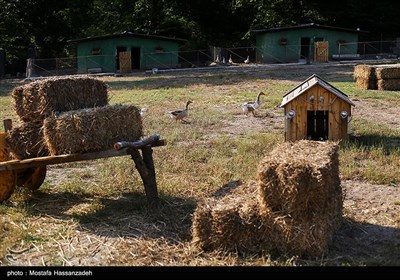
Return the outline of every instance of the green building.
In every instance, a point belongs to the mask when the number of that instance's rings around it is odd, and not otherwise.
[[[328,26],[311,23],[294,26],[274,28],[257,30],[253,30],[256,36],[256,43],[257,49],[256,58],[257,62],[262,63],[298,62],[302,60],[308,61],[325,61],[342,57],[353,58],[358,57],[358,47],[359,33],[364,32],[357,29],[351,29]],[[318,42],[324,42],[324,44],[315,44]]]
[[[179,46],[184,40],[180,39],[151,35],[147,35],[128,32],[122,32],[124,33],[83,38],[68,41],[76,45],[77,51],[77,55],[78,73],[92,73],[96,72],[127,73],[137,70],[143,70],[157,68],[173,68],[178,67],[178,52]]]

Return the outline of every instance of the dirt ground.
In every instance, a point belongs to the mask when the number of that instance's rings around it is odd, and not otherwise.
[[[97,232],[93,229],[82,228],[68,219],[68,212],[62,211],[53,206],[51,212],[46,213],[45,205],[41,205],[44,215],[37,215],[35,222],[43,224],[40,230],[44,233],[58,227],[67,227],[74,231],[73,236],[66,236],[62,238],[55,236],[51,238],[50,242],[38,246],[26,248],[10,248],[7,256],[0,261],[0,265],[14,265],[18,266],[31,265],[43,265],[47,262],[46,253],[48,246],[58,247],[60,258],[66,260],[65,265],[105,265],[109,263],[129,265],[146,265],[157,263],[161,265],[174,265],[174,261],[182,266],[182,260],[177,256],[171,256],[172,260],[158,259],[156,250],[172,246],[159,232],[167,227],[162,220],[151,223],[144,221],[145,217],[132,214],[126,214],[119,217],[118,225],[122,223],[126,223],[127,232],[112,233],[113,223],[109,228],[111,232]],[[362,262],[367,265],[374,265],[381,264],[383,259],[386,265],[400,266],[400,192],[399,185],[375,185],[367,182],[348,180],[342,180],[342,186],[345,194],[344,207],[345,222],[342,228],[336,235],[330,250],[324,258],[317,262],[297,260],[297,264],[312,265],[339,265]],[[209,137],[216,133],[236,135],[243,133],[245,128],[251,125],[253,130],[283,130],[282,109],[275,108],[267,111],[259,111],[257,117],[259,121],[255,123],[253,119],[238,113],[233,120],[226,121],[224,128],[218,131],[211,131]],[[353,112],[362,118],[387,125],[396,130],[400,129],[400,111],[385,101],[373,101],[352,100],[356,105]],[[188,256],[192,255],[195,264],[200,266],[198,253],[190,250],[184,243],[178,242],[174,245],[174,252],[180,252],[185,258],[183,265],[191,265]],[[330,70],[332,80],[341,79],[345,76],[347,80],[351,79],[352,67],[339,66],[337,71]],[[141,241],[146,243],[146,253],[140,253],[140,248],[141,230],[151,231],[158,238],[157,242],[151,239]],[[70,214],[78,209],[76,205],[83,207],[84,202],[79,204],[77,198],[70,197],[67,202],[65,198],[58,198],[62,202],[59,207],[70,206]],[[144,228],[130,227],[129,220],[143,220]],[[56,169],[53,173],[49,172],[48,177],[57,180]],[[130,253],[122,255],[125,250],[117,251],[130,246]],[[236,265],[237,263],[230,263],[226,258],[224,265]],[[134,264],[130,259],[142,259]],[[311,74],[316,69],[307,69]],[[216,265],[222,265],[215,260]],[[111,221],[98,221],[106,223]],[[37,204],[41,203],[38,198]]]

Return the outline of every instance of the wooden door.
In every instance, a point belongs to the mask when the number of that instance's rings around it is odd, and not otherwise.
[[[120,73],[129,73],[132,71],[131,56],[131,52],[120,52],[119,55],[119,59]]]
[[[328,41],[319,41],[314,43],[314,58],[316,62],[328,62],[329,46],[329,45]]]

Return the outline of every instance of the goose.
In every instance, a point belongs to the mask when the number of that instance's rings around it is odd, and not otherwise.
[[[246,112],[246,115],[251,112],[253,115],[254,117],[255,115],[255,111],[261,104],[261,103],[260,99],[261,95],[265,95],[265,93],[261,91],[260,91],[257,96],[257,97],[256,101],[252,101],[246,102],[239,106],[242,108],[242,109],[245,114]]]
[[[181,120],[179,121],[184,122],[184,118],[186,118],[188,116],[189,108],[188,109],[189,104],[193,103],[194,102],[190,101],[191,100],[187,101],[185,109],[181,109],[169,112],[170,116],[171,119],[175,119],[175,121]]]
[[[233,64],[232,56],[231,54],[229,59],[229,61],[228,59],[229,64]]]
[[[145,113],[149,112],[148,111],[148,108],[145,107],[141,109],[140,112],[141,117],[144,117]]]
[[[219,55],[217,55],[215,61],[215,63],[220,63]]]
[[[247,64],[251,61],[250,60],[248,55],[246,59],[244,62],[246,64]]]

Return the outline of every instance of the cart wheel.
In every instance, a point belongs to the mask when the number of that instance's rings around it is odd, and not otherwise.
[[[22,172],[18,173],[16,186],[23,187],[30,189],[31,190],[37,190],[42,184],[43,183],[46,176],[46,172],[47,170],[46,165],[34,168],[29,168],[25,170]]]
[[[2,202],[6,200],[10,197],[14,190],[16,183],[16,178],[15,171],[11,170],[6,170],[4,171],[0,171],[0,202]],[[0,151],[0,162],[7,161],[10,159],[7,153],[5,153],[1,148]]]

